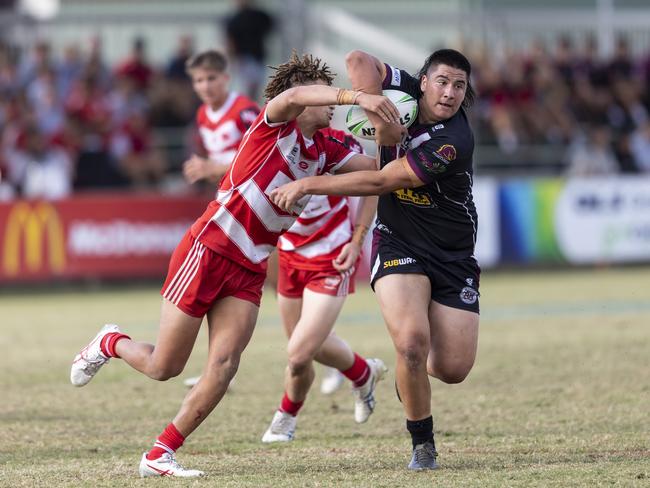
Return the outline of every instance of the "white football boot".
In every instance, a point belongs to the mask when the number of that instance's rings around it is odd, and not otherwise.
[[[320,387],[321,393],[325,395],[330,395],[336,392],[343,385],[345,381],[345,377],[337,368],[326,367],[326,374],[322,380]]]
[[[269,427],[262,437],[262,443],[287,442],[293,440],[297,421],[297,417],[278,410],[275,414]]]
[[[177,462],[173,454],[165,452],[158,459],[150,460],[146,458],[146,453],[143,454],[139,467],[139,472],[141,477],[167,476],[182,477],[199,477],[204,476],[204,472],[199,470],[185,469]]]
[[[373,412],[375,407],[375,402],[374,393],[377,382],[382,379],[384,375],[388,370],[384,363],[381,359],[374,358],[365,360],[370,370],[370,374],[368,379],[365,384],[359,387],[353,387],[352,391],[355,401],[355,407],[354,418],[357,423],[363,423],[367,421],[369,417]]]
[[[73,385],[79,387],[86,385],[96,374],[103,365],[107,363],[110,359],[101,352],[100,343],[104,336],[110,333],[120,333],[119,326],[112,324],[106,324],[89,344],[85,347],[75,356],[71,369],[70,380]]]

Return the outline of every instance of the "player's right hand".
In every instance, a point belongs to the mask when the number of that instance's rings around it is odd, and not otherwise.
[[[377,123],[375,127],[376,130],[375,135],[375,140],[378,145],[383,146],[393,146],[397,145],[401,142],[404,135],[408,134],[408,129],[400,124],[388,123]]]
[[[273,189],[269,195],[271,201],[280,208],[288,213],[292,213],[294,205],[306,194],[301,188],[302,183],[299,179],[285,184]]]
[[[397,108],[390,99],[382,95],[375,95],[364,93],[362,92],[357,98],[358,105],[365,110],[372,112],[378,115],[383,121],[391,123],[399,123],[400,117],[399,112]]]
[[[206,177],[208,173],[208,162],[204,159],[195,154],[193,154],[190,158],[183,163],[183,174],[185,178],[188,183],[192,184]]]
[[[339,272],[344,273],[351,269],[354,270],[354,265],[357,261],[361,252],[361,246],[355,242],[351,241],[344,245],[339,254],[336,258],[332,260],[333,267]]]

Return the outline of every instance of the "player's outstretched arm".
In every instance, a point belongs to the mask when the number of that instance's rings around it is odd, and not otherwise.
[[[289,211],[298,200],[308,194],[317,194],[351,196],[379,195],[402,188],[415,188],[425,184],[411,169],[405,157],[393,161],[385,166],[379,171],[359,171],[331,176],[327,175],[305,178],[285,184],[273,190],[270,195],[272,202],[285,211]]]
[[[353,233],[351,241],[344,246],[339,254],[333,261],[333,265],[336,270],[340,272],[344,272],[349,270],[355,265],[363,247],[364,240],[367,233],[370,228],[376,212],[378,196],[366,196],[361,198],[357,209]]]
[[[361,50],[355,50],[350,52],[346,56],[346,67],[348,76],[354,90],[358,90],[371,94],[381,94],[383,81],[386,75],[386,67],[379,59]],[[387,122],[373,113],[367,111],[368,118],[375,128],[376,132],[375,139],[378,145],[394,145],[399,143],[405,130],[400,124]]]
[[[290,88],[268,102],[266,112],[268,120],[273,123],[284,122],[295,119],[307,106],[350,105],[359,105],[365,110],[377,115],[380,120],[399,122],[399,112],[393,103],[385,96],[368,94],[358,91],[349,90],[325,85],[316,84],[314,85],[306,85]]]

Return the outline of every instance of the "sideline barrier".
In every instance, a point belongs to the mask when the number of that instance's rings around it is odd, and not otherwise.
[[[87,195],[56,201],[18,201],[0,205],[0,282],[26,282],[81,278],[159,278],[165,275],[170,254],[193,221],[202,213],[208,203],[204,198],[192,197],[174,198],[154,196],[114,195]]]
[[[635,262],[650,262],[650,176],[613,176],[573,179],[538,179],[505,181],[500,184],[499,192],[500,234],[501,249],[500,262],[510,264],[548,264],[567,263],[577,265]]]
[[[119,195],[83,195],[59,201],[18,201],[0,205],[0,284],[86,278],[164,278],[170,254],[189,226],[204,210],[208,202],[204,198]],[[650,262],[650,177],[646,176],[577,179],[523,179],[499,181],[491,178],[476,178],[473,197],[480,217],[476,256],[483,269],[503,265],[580,265],[634,262]],[[359,268],[359,284],[368,280],[369,272],[370,243],[367,239],[365,253],[367,257]]]

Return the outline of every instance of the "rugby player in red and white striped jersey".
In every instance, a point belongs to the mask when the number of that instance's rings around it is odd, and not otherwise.
[[[71,370],[71,383],[76,386],[86,385],[110,358],[119,357],[135,369],[156,380],[166,380],[181,373],[193,348],[203,317],[207,317],[209,332],[209,353],[201,378],[195,387],[188,392],[177,415],[157,439],[151,450],[142,456],[139,467],[141,476],[169,476],[192,477],[204,475],[202,471],[185,469],[176,462],[174,455],[187,436],[195,430],[220,401],[238,368],[240,357],[250,339],[256,322],[266,268],[265,261],[282,233],[290,227],[308,200],[300,200],[291,209],[283,210],[271,203],[268,193],[283,183],[329,171],[343,172],[375,168],[375,160],[328,142],[317,130],[328,126],[334,104],[356,104],[394,123],[399,117],[396,107],[385,97],[331,87],[332,77],[328,67],[310,56],[299,57],[294,54],[288,63],[279,66],[266,89],[267,105],[246,134],[236,156],[220,185],[217,197],[186,234],[171,258],[168,275],[162,291],[163,297],[161,316],[156,344],[137,342],[121,332],[115,324],[106,325],[75,358]]]
[[[258,115],[260,110],[256,103],[245,96],[228,90],[229,76],[227,72],[227,60],[223,54],[215,50],[207,50],[194,56],[187,61],[186,70],[192,81],[192,87],[202,102],[196,114],[196,120],[199,136],[200,155],[194,153],[183,165],[183,173],[189,184],[204,179],[216,182],[225,174],[236,153],[244,134]]]
[[[278,302],[284,327],[288,337],[288,364],[286,370],[284,395],[269,427],[262,437],[262,442],[287,442],[293,439],[298,413],[305,400],[314,378],[313,359],[337,370],[352,382],[355,401],[355,422],[362,423],[367,421],[375,406],[374,387],[387,369],[380,359],[364,359],[331,331],[348,294],[354,292],[354,277],[365,235],[375,214],[377,197],[361,198],[356,217],[352,218],[348,198],[335,196],[313,196],[294,224],[279,239]],[[320,132],[330,140],[361,153],[363,149],[354,138],[341,131],[327,128]]]

